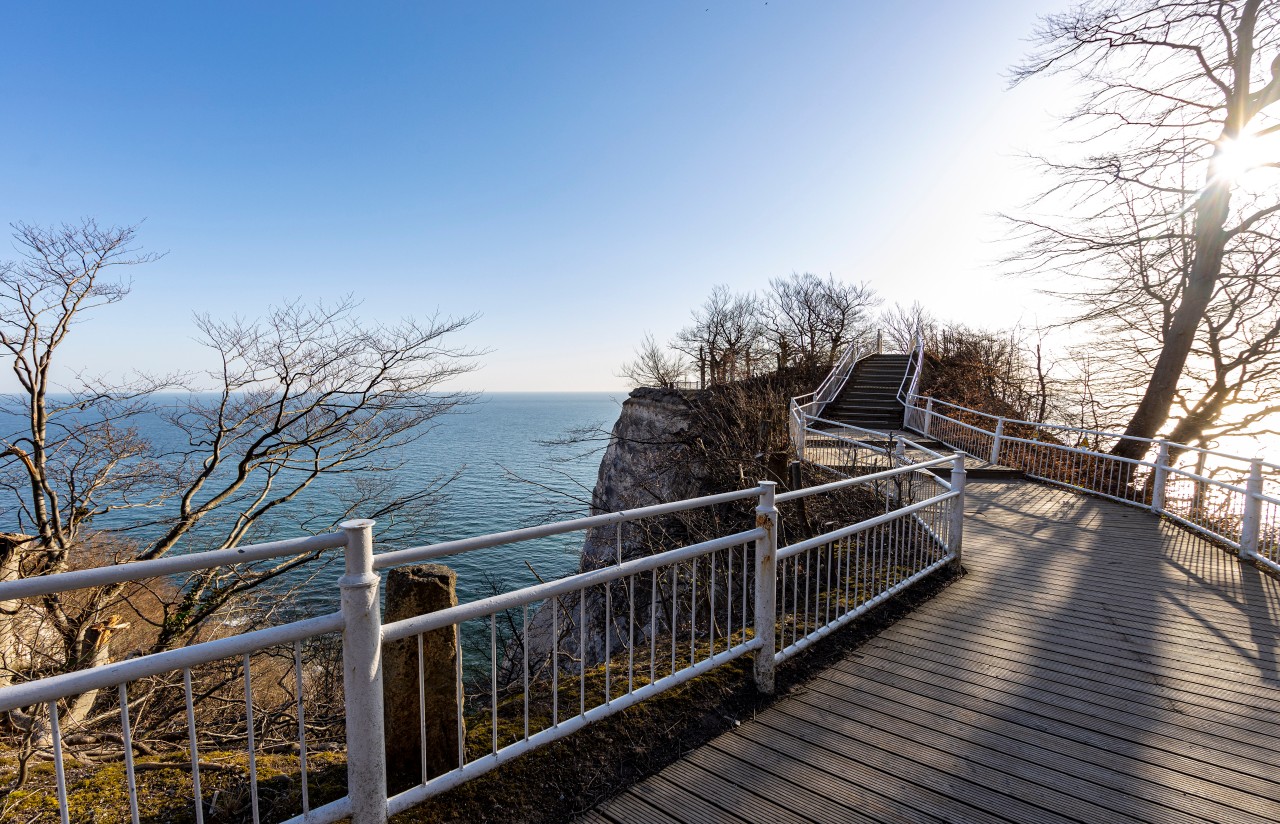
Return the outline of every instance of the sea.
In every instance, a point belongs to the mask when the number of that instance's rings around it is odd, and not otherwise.
[[[386,542],[374,527],[377,552],[419,546],[525,527],[586,514],[607,434],[617,418],[626,393],[491,393],[483,393],[475,402],[433,421],[433,429],[398,455],[405,483],[456,473],[426,527]],[[457,571],[459,601],[464,602],[559,577],[577,570],[583,536],[581,532],[470,552],[440,560]],[[288,610],[299,617],[337,609],[341,559],[333,556],[322,563],[270,584],[272,596],[288,596]],[[312,515],[317,523],[324,522],[326,503],[341,492],[335,484],[318,483],[295,502],[292,512]],[[140,432],[163,444],[176,435],[159,417],[140,419]],[[14,531],[20,526],[12,499],[0,502],[0,530]],[[129,518],[154,518],[153,511],[104,518],[94,526],[114,529],[129,525]],[[304,534],[290,529],[289,512],[269,526],[271,540]],[[2,422],[8,436],[13,418]],[[179,544],[178,553],[195,548]]]

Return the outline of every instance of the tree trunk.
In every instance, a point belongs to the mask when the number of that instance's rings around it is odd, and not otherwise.
[[[1124,433],[1129,438],[1121,439],[1112,450],[1113,455],[1130,459],[1141,459],[1149,449],[1148,443],[1131,438],[1154,438],[1167,419],[1199,325],[1212,298],[1221,268],[1226,239],[1223,229],[1228,213],[1231,196],[1230,181],[1218,180],[1209,185],[1198,200],[1195,233],[1196,249],[1183,297],[1165,332],[1162,349],[1145,392]]]

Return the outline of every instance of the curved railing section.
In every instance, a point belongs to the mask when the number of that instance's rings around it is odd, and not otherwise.
[[[776,494],[773,482],[733,492],[396,551],[375,552],[373,521],[350,521],[333,534],[0,583],[0,602],[19,610],[26,599],[89,587],[172,579],[172,575],[333,550],[342,551],[346,570],[333,594],[338,610],[329,614],[85,669],[42,676],[0,687],[0,710],[43,731],[33,745],[52,763],[60,821],[70,823],[67,746],[83,736],[64,708],[88,694],[98,720],[109,719],[122,735],[99,738],[95,761],[112,760],[108,748],[119,745],[131,820],[144,816],[138,789],[139,753],[155,756],[156,741],[139,742],[135,725],[158,695],[172,695],[175,724],[187,724],[161,754],[167,768],[190,771],[194,820],[217,819],[201,780],[209,746],[248,754],[239,785],[247,788],[251,820],[372,824],[572,731],[741,657],[751,656],[757,688],[772,692],[775,665],[961,556],[965,472],[948,457],[937,456],[840,479],[844,458],[830,460],[837,481]],[[382,569],[590,529],[612,532],[618,554],[605,566],[384,625],[379,590]],[[415,685],[398,687],[399,707],[416,700],[423,769],[412,787],[389,796],[385,752],[388,735],[409,735],[414,724],[385,729],[382,651],[386,644],[416,644]],[[307,757],[314,751],[307,698],[311,677],[335,678],[342,669],[339,741],[347,755],[347,793],[336,799],[318,796]],[[623,534],[660,515],[714,525],[727,506],[753,526],[624,560]],[[260,797],[259,760],[292,748],[298,755],[300,798],[282,811],[278,780]],[[442,726],[439,717],[428,718],[428,696],[432,707],[457,706],[457,748],[441,771],[427,772],[426,725]],[[861,490],[860,514],[824,525],[822,535],[788,537],[823,498],[842,490]],[[206,683],[199,677],[205,666],[218,667],[218,735],[210,737],[200,703]],[[326,644],[341,649],[342,666],[309,662],[312,649]],[[450,651],[451,662],[428,672],[424,650]],[[830,449],[884,450],[883,445],[846,443],[842,435]],[[933,473],[954,468],[950,482]],[[262,740],[269,720],[275,741]],[[535,648],[535,623],[545,643]],[[292,728],[294,741],[278,740]]]
[[[1023,471],[1029,478],[1093,494],[1153,512],[1237,550],[1240,556],[1280,572],[1280,465],[1254,458],[1158,439],[1139,438],[1106,431],[1006,418],[935,399],[913,395],[907,397],[907,412],[904,427],[977,458]],[[1122,441],[1140,445],[1142,458],[1125,458],[1110,453]]]

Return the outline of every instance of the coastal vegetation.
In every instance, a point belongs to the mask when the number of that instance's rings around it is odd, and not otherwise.
[[[333,304],[294,302],[268,309],[259,319],[195,317],[195,328],[211,359],[205,371],[171,375],[87,375],[68,359],[69,345],[96,314],[127,298],[131,284],[122,272],[157,259],[139,250],[135,227],[103,227],[90,219],[76,225],[14,227],[19,258],[0,264],[0,346],[21,390],[3,398],[0,481],[8,532],[0,536],[0,581],[208,549],[228,549],[287,530],[290,535],[320,532],[355,514],[381,519],[386,536],[422,528],[450,475],[421,479],[401,472],[404,447],[425,436],[434,420],[471,400],[441,384],[470,370],[477,353],[449,342],[472,318],[407,319],[391,325],[360,320],[352,297]],[[120,655],[155,652],[265,625],[290,604],[279,588],[260,598],[265,584],[302,580],[321,555],[314,551],[282,560],[200,571],[186,577],[101,586],[0,604],[0,685],[109,663]],[[180,673],[134,686],[135,738],[163,745],[186,739]],[[93,690],[70,702],[60,716],[67,754],[89,764],[120,758],[114,714],[101,712]],[[7,713],[5,739],[18,764],[13,789],[29,778],[28,759],[48,757],[50,729],[47,707]],[[238,661],[193,672],[195,702],[214,735],[244,674]],[[324,711],[333,694],[320,683],[331,674],[330,650],[312,644],[302,651],[318,739],[333,717]],[[340,489],[324,513],[304,506],[304,493],[321,482]],[[175,436],[162,442],[151,439],[140,424],[160,418]],[[280,665],[256,660],[264,686],[283,680]],[[266,713],[260,733],[268,741],[279,720]]]

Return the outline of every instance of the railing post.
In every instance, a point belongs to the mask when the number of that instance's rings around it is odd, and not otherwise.
[[[948,535],[948,551],[955,556],[951,565],[958,570],[962,562],[962,545],[964,522],[965,500],[965,489],[967,478],[964,455],[958,453],[954,455],[950,479],[952,490],[959,493],[956,498],[952,499]]]
[[[923,434],[926,438],[930,436],[931,421],[933,416],[933,397],[928,397],[926,401],[923,430]]]
[[[1251,463],[1249,479],[1246,485],[1245,505],[1242,522],[1239,558],[1249,559],[1257,555],[1261,528],[1261,513],[1263,489],[1262,460],[1255,458]]]
[[[344,689],[347,748],[348,793],[351,800],[353,824],[384,824],[387,820],[387,778],[384,745],[384,702],[382,676],[379,577],[373,570],[373,520],[357,519],[339,524],[346,534],[345,573],[338,581],[341,591],[341,611],[344,619],[343,642]]]
[[[756,651],[754,662],[754,678],[758,691],[765,694],[773,694],[775,687],[775,626],[776,618],[777,534],[778,514],[775,503],[776,483],[762,480],[759,485],[759,503],[756,509],[756,525],[767,533],[755,542],[756,567],[754,628],[755,638],[760,644]]]
[[[807,438],[807,413],[793,399],[792,404],[792,423],[794,432],[796,453],[798,461],[804,461],[805,457],[805,449]]]
[[[877,354],[883,354],[884,349],[883,346],[883,331],[878,329],[877,333],[877,337],[876,350]]]
[[[1167,441],[1159,441],[1157,450],[1156,463],[1154,471],[1152,491],[1151,511],[1157,514],[1163,514],[1167,480],[1169,469],[1169,445]]]
[[[990,454],[989,463],[995,465],[999,465],[1000,453],[1002,444],[1005,419],[1002,417],[997,420],[996,427],[994,433],[992,446]]]

